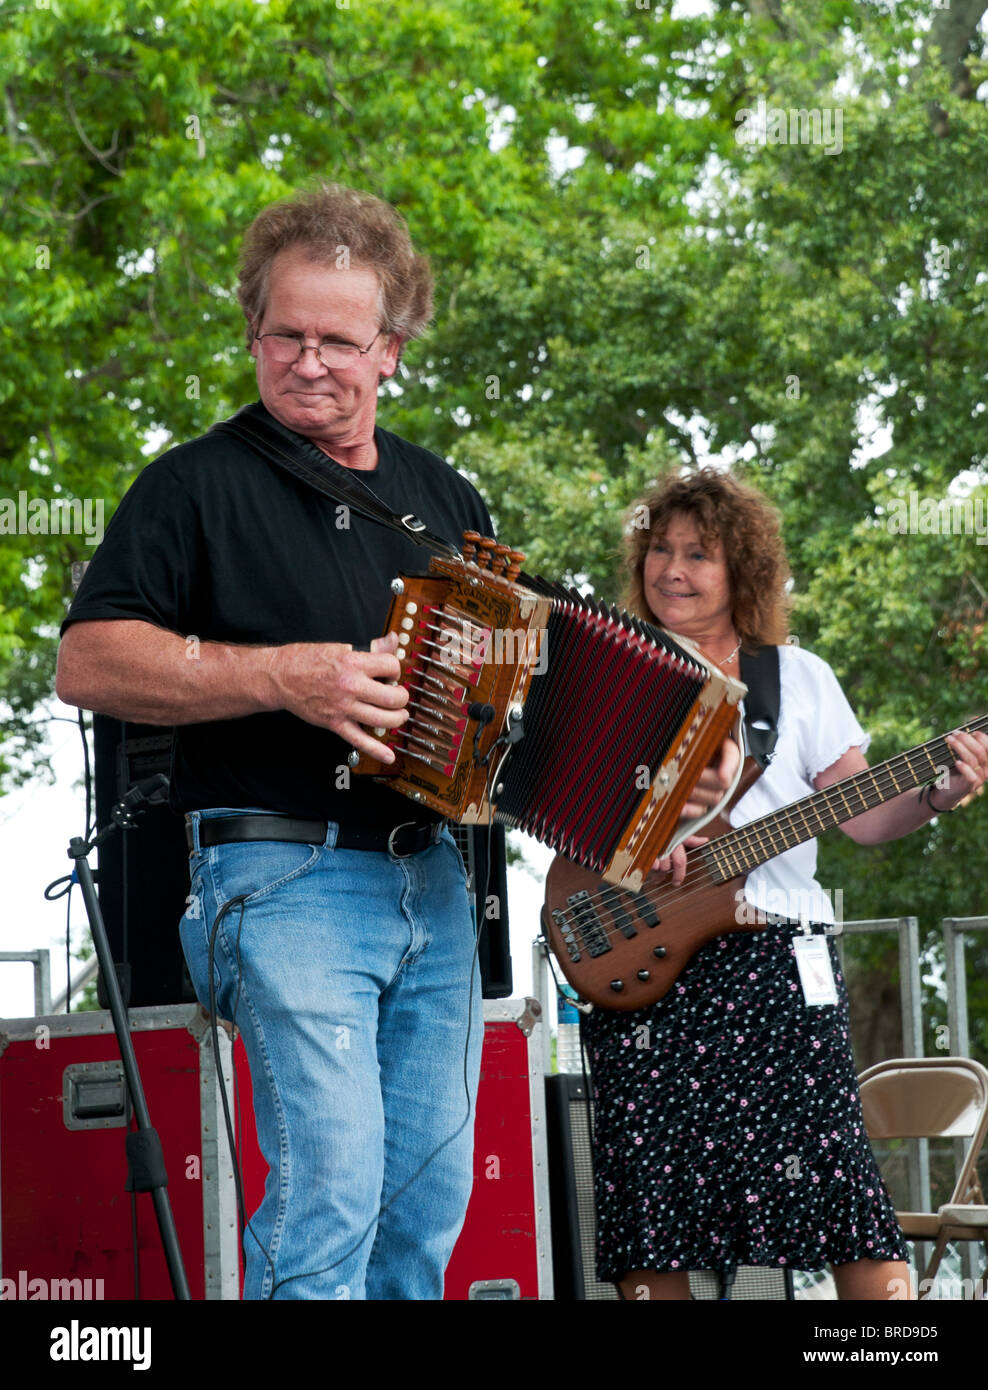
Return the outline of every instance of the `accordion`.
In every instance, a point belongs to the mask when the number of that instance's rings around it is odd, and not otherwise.
[[[377,776],[408,797],[464,824],[498,823],[521,830],[613,883],[637,892],[655,860],[717,812],[687,824],[679,819],[690,792],[734,723],[745,687],[716,669],[685,641],[564,587],[518,574],[523,555],[468,531],[462,560],[432,559],[427,575],[396,577],[386,633],[397,632],[403,684],[409,691],[409,719],[398,730],[374,730],[397,756],[390,766],[355,751],[349,760],[353,772]]]

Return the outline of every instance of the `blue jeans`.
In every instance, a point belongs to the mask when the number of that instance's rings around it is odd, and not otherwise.
[[[259,1145],[270,1167],[264,1197],[245,1234],[245,1299],[441,1299],[444,1271],[461,1227],[473,1183],[473,1116],[483,1035],[481,988],[474,958],[475,938],[461,857],[447,830],[436,845],[402,860],[383,853],[335,849],[338,827],[332,823],[323,846],[268,841],[200,847],[199,820],[242,812],[220,809],[192,813],[191,893],[179,932],[197,996],[209,1008],[208,942],[222,904],[243,896],[223,917],[215,933],[214,974],[217,1013],[241,1029],[250,1065]]]

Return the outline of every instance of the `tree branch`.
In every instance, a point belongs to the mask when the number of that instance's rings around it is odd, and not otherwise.
[[[4,89],[7,132],[8,138],[12,144],[20,143],[29,145],[35,152],[37,160],[21,161],[27,164],[39,163],[49,168],[52,162],[51,156],[28,130],[19,129],[22,123],[17,114],[10,85],[6,84]]]
[[[931,48],[939,49],[941,61],[951,74],[952,88],[955,94],[969,100],[974,95],[970,73],[966,60],[973,52],[981,20],[988,9],[987,0],[952,0],[950,7],[935,10],[932,25],[923,52],[923,62]]]
[[[123,375],[123,362],[118,358],[111,358],[75,380],[80,388],[100,377],[107,377],[113,379],[120,379]]]
[[[770,21],[784,38],[791,38],[790,29],[782,9],[782,0],[748,0],[748,9],[753,18]]]
[[[85,147],[94,158],[109,172],[117,177],[123,177],[123,171],[109,162],[109,157],[117,152],[119,131],[114,130],[111,145],[107,150],[100,152],[91,142],[83,129],[73,106],[66,79],[63,83],[63,94],[66,107],[72,124]]]
[[[916,72],[920,72],[933,58],[934,51],[939,51],[939,60],[950,74],[952,93],[968,101],[974,97],[974,86],[966,59],[972,55],[982,18],[988,9],[988,0],[954,0],[950,7],[936,11]],[[934,134],[943,139],[948,133],[948,115],[938,103],[932,102],[930,106],[930,117]]]
[[[44,434],[48,444],[53,463],[57,466],[59,462],[59,457],[56,449],[51,431],[51,426],[49,421],[44,427]]]

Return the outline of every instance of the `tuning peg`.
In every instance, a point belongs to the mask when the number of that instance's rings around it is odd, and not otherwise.
[[[511,553],[509,546],[498,544],[493,547],[493,556],[492,567],[497,575],[501,575],[506,572]]]
[[[525,559],[525,553],[515,550],[509,550],[509,563],[506,574],[506,578],[510,581],[516,580],[520,572],[523,563]]]

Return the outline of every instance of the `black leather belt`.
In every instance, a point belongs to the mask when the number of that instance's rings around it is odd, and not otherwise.
[[[296,819],[276,814],[247,814],[199,821],[199,840],[201,847],[238,842],[276,841],[322,845],[327,837],[328,822]],[[396,858],[404,858],[428,848],[438,842],[446,822],[440,821],[432,824],[402,823],[388,831],[347,829],[341,826],[338,831],[335,847],[341,849],[387,852]],[[186,836],[190,851],[194,848],[192,824],[186,820]]]

